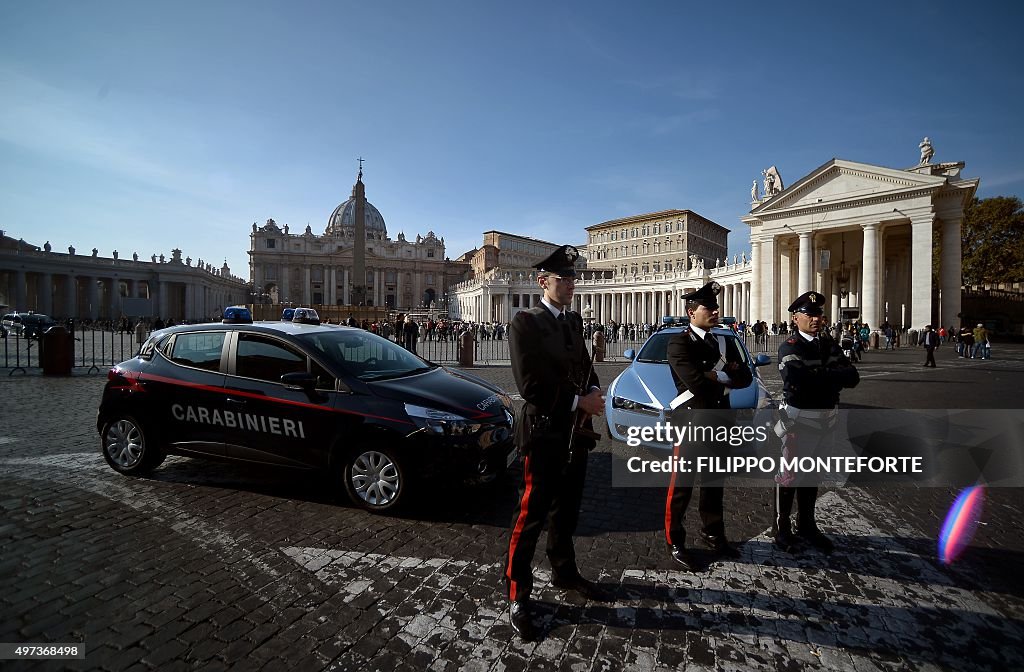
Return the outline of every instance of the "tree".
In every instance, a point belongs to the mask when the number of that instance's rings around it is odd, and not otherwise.
[[[975,198],[965,211],[961,232],[962,238],[962,276],[964,285],[974,284],[1024,282],[1024,206],[1020,198],[999,196],[985,199]]]

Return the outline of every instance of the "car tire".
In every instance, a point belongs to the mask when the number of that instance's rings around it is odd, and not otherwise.
[[[406,471],[402,461],[393,448],[375,445],[371,441],[349,453],[344,463],[342,476],[346,493],[354,504],[369,511],[378,512],[392,511],[398,508],[409,499],[409,484]]]
[[[106,461],[114,470],[127,475],[139,475],[147,473],[161,464],[167,455],[148,439],[142,424],[132,416],[122,415],[105,422],[101,432],[101,450]]]

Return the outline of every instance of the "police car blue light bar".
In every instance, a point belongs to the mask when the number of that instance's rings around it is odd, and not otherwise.
[[[251,312],[247,307],[241,306],[232,306],[225,309],[223,316],[222,322],[226,324],[251,324],[253,320]]]

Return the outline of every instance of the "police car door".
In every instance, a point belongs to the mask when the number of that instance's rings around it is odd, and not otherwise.
[[[226,413],[233,416],[226,444],[227,455],[237,459],[299,467],[325,466],[335,428],[333,380],[297,346],[272,335],[239,331],[233,335],[226,388]],[[330,388],[309,394],[306,390],[287,388],[281,381],[282,374],[310,372],[310,367],[322,380],[317,387]]]
[[[224,344],[227,336],[223,330],[175,333],[160,349],[140,378],[151,398],[158,430],[164,432],[175,448],[185,452],[219,456],[224,454]]]

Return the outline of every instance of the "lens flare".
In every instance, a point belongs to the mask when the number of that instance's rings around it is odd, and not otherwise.
[[[948,565],[955,561],[969,544],[974,535],[982,515],[985,489],[983,485],[967,487],[956,499],[947,515],[940,534],[938,542],[939,557],[942,563]]]

